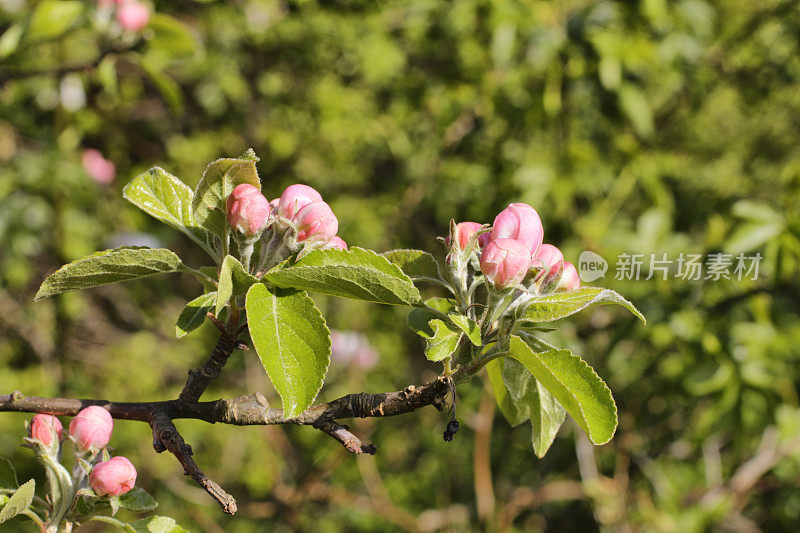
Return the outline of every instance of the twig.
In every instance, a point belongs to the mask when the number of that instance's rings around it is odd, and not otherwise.
[[[196,403],[208,387],[219,375],[233,352],[238,347],[238,332],[232,332],[209,313],[212,322],[220,331],[220,337],[209,358],[203,367],[189,370],[187,381],[179,397],[183,402]]]
[[[165,450],[170,451],[179,461],[184,468],[185,474],[189,476],[207,492],[212,498],[218,502],[226,514],[235,514],[237,510],[236,500],[215,482],[206,476],[200,469],[192,457],[192,448],[185,442],[172,421],[164,412],[154,411],[149,422],[154,434],[154,449],[159,453]]]
[[[313,426],[329,435],[341,443],[348,452],[355,454],[365,453],[373,455],[377,452],[377,447],[371,443],[363,444],[361,440],[349,431],[349,427],[340,424],[332,420],[325,420]]]

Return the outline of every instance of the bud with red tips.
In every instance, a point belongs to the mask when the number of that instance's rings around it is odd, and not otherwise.
[[[473,222],[462,222],[455,225],[454,231],[455,235],[455,246],[461,251],[465,251],[469,244],[470,239],[479,231],[484,227],[481,224]],[[447,241],[448,246],[450,246],[454,236],[448,236]]]
[[[286,219],[293,220],[301,209],[312,202],[320,202],[323,200],[321,195],[316,190],[309,186],[302,184],[294,184],[286,188],[279,199],[277,213]]]
[[[134,487],[137,476],[136,469],[128,459],[121,456],[111,458],[107,461],[96,464],[93,468],[89,478],[89,483],[96,494],[100,496],[119,496],[128,492]]]
[[[30,426],[30,437],[39,441],[47,447],[53,442],[62,440],[63,432],[63,427],[60,421],[54,416],[46,414],[38,414],[33,417]]]
[[[266,225],[271,213],[270,203],[255,186],[248,184],[239,184],[228,197],[226,204],[227,214],[227,219],[231,227],[247,238],[252,238],[260,234]]]
[[[564,262],[563,274],[557,290],[562,291],[567,291],[576,289],[580,287],[580,279],[577,271],[573,264],[569,262]]]
[[[508,238],[500,238],[491,241],[481,255],[480,260],[480,266],[481,270],[489,282],[497,288],[501,289],[518,284],[523,280],[529,268],[531,259],[528,247],[522,242]]]
[[[80,411],[72,420],[69,427],[69,431],[75,440],[78,447],[82,450],[95,452],[107,445],[110,440],[113,429],[113,419],[107,410],[99,406],[90,406]]]
[[[326,202],[322,201],[316,201],[307,204],[303,207],[295,214],[294,219],[296,226],[298,242],[321,242],[326,243],[332,239],[336,234],[338,230],[338,220]]]
[[[530,258],[535,257],[543,238],[543,228],[538,214],[532,206],[522,203],[513,203],[497,215],[494,221],[491,236],[492,241],[502,238],[514,239],[521,242],[528,248]]]

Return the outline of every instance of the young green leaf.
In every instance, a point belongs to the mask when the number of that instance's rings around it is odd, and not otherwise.
[[[607,386],[587,363],[567,350],[554,350],[538,353],[534,352],[525,341],[513,334],[510,341],[509,355],[524,365],[531,373],[555,398],[577,422],[594,444],[604,444],[612,438],[617,426],[617,410],[610,391]]]
[[[157,501],[146,491],[139,487],[134,487],[133,489],[119,497],[119,504],[121,508],[137,512],[146,512],[154,510],[158,505]]]
[[[439,270],[438,265],[433,255],[425,251],[408,249],[400,249],[385,252],[380,254],[391,262],[399,266],[402,271],[412,279],[429,279],[440,280],[441,276]]]
[[[238,158],[225,158],[214,161],[208,165],[195,191],[191,204],[194,217],[197,223],[218,236],[223,237],[225,232],[226,216],[225,212],[227,198],[236,186],[245,183],[252,185],[260,189],[260,180],[257,173],[256,166],[258,159],[251,148]]]
[[[3,523],[18,515],[28,509],[32,502],[35,490],[35,480],[32,479],[20,486],[18,490],[13,493],[0,511],[0,523]]]
[[[374,252],[354,247],[349,250],[319,250],[311,252],[295,263],[286,261],[278,265],[264,275],[263,280],[281,287],[288,287],[337,296],[395,305],[415,305],[421,301],[419,292],[409,277],[396,265]]]
[[[258,283],[258,279],[245,271],[240,261],[232,256],[228,255],[224,259],[220,269],[220,273],[217,294],[215,315],[219,315],[221,311],[228,302],[232,296],[246,293],[253,284]]]
[[[575,290],[549,294],[529,300],[519,311],[518,318],[535,322],[547,322],[557,320],[574,314],[592,305],[617,304],[626,308],[646,324],[645,318],[633,304],[613,290],[594,287],[582,287]]]
[[[208,312],[215,307],[217,296],[216,290],[200,296],[188,303],[181,313],[176,323],[176,337],[181,338],[190,332],[198,328],[204,321]]]
[[[123,190],[123,197],[153,217],[184,233],[196,242],[208,250],[208,233],[195,222],[192,210],[192,189],[175,176],[170,174],[160,167],[154,167],[144,173],[139,175],[126,185]]]
[[[178,272],[183,264],[179,257],[172,251],[165,249],[154,249],[143,247],[122,247],[98,252],[64,265],[48,277],[42,284],[33,301],[66,292],[84,289],[100,285],[124,281],[162,273]]]
[[[296,416],[310,406],[320,389],[330,361],[331,349],[330,333],[320,312],[305,292],[292,289],[271,288],[259,283],[250,287],[246,297],[246,308],[249,331],[255,348],[270,379],[283,401],[284,412],[288,416]]]
[[[449,320],[465,334],[472,344],[476,346],[481,346],[482,344],[480,326],[473,320],[466,316],[456,313],[452,313],[448,315]]]
[[[440,361],[453,354],[458,347],[462,332],[453,326],[439,319],[430,320],[430,326],[433,332],[433,336],[427,340],[427,345],[425,354],[428,359],[432,361]]]

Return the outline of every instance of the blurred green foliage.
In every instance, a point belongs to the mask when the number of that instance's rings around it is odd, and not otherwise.
[[[527,428],[512,429],[497,415],[482,379],[458,389],[462,430],[449,445],[440,438],[446,419],[434,409],[383,421],[353,421],[354,431],[379,445],[378,456],[351,458],[332,440],[308,428],[242,428],[183,421],[179,425],[202,467],[240,500],[240,514],[224,517],[202,491],[185,480],[173,457],[154,455],[146,425],[119,422],[112,444],[136,463],[142,485],[158,497],[162,513],[197,531],[348,530],[591,530],[607,526],[647,531],[794,530],[800,510],[800,413],[798,409],[800,210],[800,11],[795,1],[453,1],[274,0],[154,2],[155,14],[141,36],[121,34],[98,18],[93,2],[0,0],[0,391],[137,401],[177,396],[188,368],[202,361],[215,338],[209,325],[177,342],[173,324],[184,303],[200,293],[196,281],[176,277],[112,286],[32,304],[30,299],[45,276],[66,261],[144,233],[177,250],[190,265],[202,257],[185,239],[124,203],[120,190],[131,177],[157,163],[194,187],[208,161],[255,148],[266,195],[275,197],[291,182],[306,182],[322,192],[340,218],[340,233],[349,243],[381,250],[404,246],[435,250],[450,218],[488,222],[508,201],[528,201],[540,211],[546,238],[575,263],[581,250],[593,250],[612,262],[603,284],[630,297],[650,320],[646,329],[622,311],[598,309],[563,324],[552,337],[585,357],[610,385],[620,407],[620,429],[609,445],[589,449],[568,423],[543,461],[534,459]],[[421,356],[421,343],[405,330],[402,310],[319,298],[332,327],[364,332],[380,353],[380,363],[368,372],[333,362],[322,399],[351,392],[392,390],[428,379],[436,369]],[[758,280],[614,280],[614,259],[621,253],[762,253]],[[206,397],[260,391],[277,402],[253,353],[241,352]],[[0,454],[12,458],[23,479],[39,474],[27,452],[18,448],[25,415],[0,415]],[[92,182],[80,165],[81,151],[95,147],[117,165],[117,179],[109,186]]]

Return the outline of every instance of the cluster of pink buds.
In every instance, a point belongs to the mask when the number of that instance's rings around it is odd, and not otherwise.
[[[480,253],[479,262],[480,269],[486,278],[495,288],[500,290],[521,285],[531,272],[537,273],[553,271],[563,271],[558,286],[558,290],[572,290],[581,286],[576,268],[570,263],[565,261],[562,252],[556,247],[550,244],[543,244],[543,227],[538,213],[532,206],[522,203],[512,203],[497,215],[489,232],[480,233],[484,227],[474,222],[463,222],[455,225],[448,242],[451,251],[448,255],[448,265],[455,252],[462,252],[470,254],[474,251]],[[472,238],[478,233],[477,239]]]
[[[76,457],[85,462],[87,456],[93,463],[88,481],[97,496],[118,496],[131,490],[134,486],[137,474],[135,468],[126,457],[114,457],[105,461],[99,460],[107,452],[100,453],[110,442],[114,424],[111,416],[107,410],[99,406],[89,406],[80,411],[72,420],[67,434],[57,417],[47,414],[36,414],[29,424],[29,443],[49,457],[49,466],[60,459],[62,442],[68,438],[73,441]],[[78,487],[81,483],[82,479],[74,479],[73,486]],[[75,470],[73,475],[86,476],[79,470]]]
[[[317,249],[349,249],[347,244],[338,234],[338,219],[318,191],[307,185],[295,184],[286,188],[279,198],[268,201],[255,185],[239,184],[226,199],[227,220],[240,244],[240,254],[253,253],[252,245],[260,239],[261,243],[256,272],[266,269],[296,252],[304,254]]]

